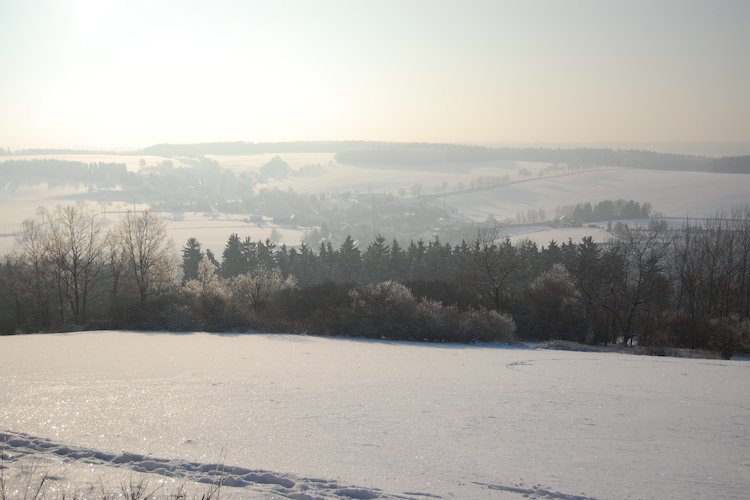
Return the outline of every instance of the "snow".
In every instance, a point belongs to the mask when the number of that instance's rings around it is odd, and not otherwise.
[[[416,166],[358,167],[337,163],[334,153],[285,153],[279,155],[294,171],[285,178],[260,182],[256,188],[276,188],[314,195],[326,194],[327,199],[343,206],[347,194],[388,193],[399,198],[411,199],[414,185],[422,184],[424,199],[411,201],[415,204],[424,201],[449,208],[459,224],[483,223],[491,214],[497,221],[516,220],[517,214],[526,215],[529,210],[544,210],[547,221],[555,218],[558,207],[580,203],[622,199],[652,204],[654,210],[678,225],[685,217],[700,218],[714,216],[718,211],[746,205],[750,186],[750,175],[608,168],[567,175],[538,177],[548,163],[495,161],[475,163]],[[108,224],[117,221],[119,214],[129,209],[143,210],[149,207],[138,194],[109,190],[91,190],[84,185],[49,188],[37,179],[14,178],[13,183],[5,182],[0,200],[0,255],[13,248],[14,236],[24,219],[33,217],[40,205],[49,209],[86,199],[100,209]],[[189,237],[197,237],[204,247],[219,255],[231,233],[256,240],[269,238],[274,228],[281,236],[279,243],[294,246],[300,244],[308,227],[287,227],[265,223],[258,224],[245,221],[248,214],[176,212],[159,212],[167,221],[170,235],[179,249]],[[568,240],[579,241],[584,236],[591,236],[597,241],[606,241],[611,237],[604,229],[608,221],[602,221],[599,228],[551,228],[546,225],[524,226],[521,233],[514,226],[512,240],[530,238],[541,246],[553,239],[560,243]],[[256,171],[276,154],[234,156],[209,156],[234,173]],[[132,172],[139,168],[141,156],[113,155],[45,155],[51,157],[87,162],[103,161],[125,163]],[[487,190],[467,190],[471,183],[481,178],[506,178],[510,184]],[[144,156],[147,165],[160,163],[165,158]],[[517,173],[523,167],[533,175],[525,180]],[[178,157],[170,160],[178,166],[183,166]],[[425,235],[415,233],[411,238],[417,239]]]
[[[448,205],[459,207],[461,211],[474,220],[484,220],[490,212],[500,221],[505,217],[513,218],[517,212],[524,214],[530,209],[545,211],[548,218],[555,218],[555,209],[560,206],[589,202],[595,204],[600,201],[621,199],[652,203],[653,210],[667,217],[711,217],[721,209],[728,210],[735,206],[743,206],[747,201],[747,194],[750,190],[750,177],[745,174],[721,174],[702,172],[668,171],[613,168],[557,177],[545,177],[517,183],[486,191],[457,194],[447,198]]]
[[[121,482],[145,477],[153,484],[188,484],[195,488],[223,473],[222,498],[541,498],[566,499],[643,498],[746,498],[750,475],[750,362],[638,356],[608,353],[556,351],[510,346],[407,343],[290,335],[179,333],[98,332],[0,337],[0,439],[5,438],[5,478],[12,481],[32,466],[49,473],[48,484],[60,491],[100,490],[100,482],[117,490]]]
[[[255,241],[263,241],[271,237],[271,233],[275,229],[280,238],[279,245],[284,244],[291,246],[299,245],[303,241],[304,233],[310,228],[285,226],[266,221],[258,222],[248,222],[244,219],[248,216],[241,214],[226,214],[218,213],[209,215],[205,213],[187,212],[177,214],[159,213],[167,218],[167,231],[178,249],[183,247],[188,239],[196,236],[204,249],[211,249],[219,259],[230,235],[234,233],[238,234],[243,240],[248,237]]]

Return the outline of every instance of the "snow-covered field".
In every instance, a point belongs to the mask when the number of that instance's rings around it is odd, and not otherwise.
[[[647,357],[620,354],[540,350],[528,347],[440,345],[266,334],[177,334],[104,331],[0,338],[0,436],[5,436],[4,479],[18,486],[22,474],[48,472],[47,485],[61,492],[95,495],[105,484],[117,490],[121,482],[141,480],[168,488],[185,483],[195,491],[224,463],[225,486],[221,498],[509,498],[587,499],[748,498],[750,467],[750,362]]]
[[[714,216],[720,209],[728,211],[747,202],[750,191],[750,175],[606,168],[569,175],[539,176],[549,165],[545,163],[517,162],[494,162],[412,167],[393,165],[381,168],[348,166],[336,162],[334,153],[291,153],[278,155],[293,169],[291,175],[257,184],[256,188],[269,187],[316,195],[323,193],[330,199],[350,193],[388,193],[400,198],[413,197],[412,189],[419,184],[426,201],[449,209],[460,225],[486,221],[490,215],[499,221],[512,220],[530,210],[544,210],[547,221],[554,218],[558,207],[580,203],[622,199],[651,203],[655,211],[679,224],[685,217],[698,218]],[[141,210],[149,207],[139,196],[116,191],[92,191],[85,185],[50,188],[45,184],[35,185],[17,178],[14,183],[5,186],[0,197],[0,254],[10,250],[22,220],[33,216],[39,205],[49,208],[86,200],[99,207],[107,223],[116,222],[123,211],[134,208]],[[178,212],[161,214],[168,220],[170,234],[179,249],[190,237],[197,237],[204,247],[220,255],[229,235],[236,232],[243,238],[266,239],[274,228],[281,236],[280,244],[298,245],[309,228],[276,226],[270,223],[247,223],[246,214]],[[606,241],[611,236],[603,229],[608,221],[603,221],[602,228],[555,229],[542,225],[513,228],[509,234],[514,239],[529,238],[544,246],[553,239],[559,242],[591,235],[598,241]],[[256,171],[275,155],[210,156],[232,172]],[[126,163],[129,170],[138,170],[141,158],[148,165],[155,165],[165,159],[160,157],[76,155],[58,158],[92,162],[101,161]],[[506,178],[510,184],[492,189],[467,191],[473,181],[484,178]],[[525,168],[531,175],[526,179],[519,174]],[[172,159],[176,166],[184,166],[178,159]]]

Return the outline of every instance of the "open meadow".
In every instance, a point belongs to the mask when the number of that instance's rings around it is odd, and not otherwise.
[[[26,478],[48,474],[44,487],[50,498],[96,497],[103,488],[117,492],[122,483],[144,483],[166,493],[181,485],[200,494],[208,480],[224,479],[220,498],[388,498],[431,499],[435,498],[660,499],[747,498],[750,475],[750,362],[639,356],[614,353],[555,351],[526,346],[427,344],[288,335],[179,333],[96,332],[0,337],[0,434],[3,438],[4,479],[22,494]]]
[[[398,227],[392,230],[403,242],[420,238],[427,240],[444,231],[483,223],[492,218],[506,225],[506,235],[515,240],[530,238],[540,245],[591,236],[598,242],[610,239],[606,221],[585,228],[552,228],[541,222],[555,220],[561,207],[620,199],[652,204],[653,212],[678,227],[686,217],[697,218],[714,216],[718,211],[744,205],[750,192],[750,175],[602,167],[565,175],[555,175],[547,163],[496,161],[414,166],[395,165],[362,167],[337,163],[334,153],[283,153],[278,155],[208,156],[230,175],[252,178],[249,189],[256,193],[264,189],[325,198],[327,208],[345,210],[362,203],[368,196],[387,195],[400,202],[401,211],[418,211],[430,206],[450,213],[432,226]],[[205,247],[220,255],[229,235],[233,233],[256,240],[269,238],[273,231],[280,244],[299,245],[306,235],[320,226],[314,214],[305,214],[311,221],[305,224],[274,221],[271,217],[257,217],[216,207],[206,210],[165,208],[158,193],[146,195],[120,188],[104,189],[82,183],[51,185],[39,178],[15,176],[11,178],[1,177],[3,194],[0,200],[0,253],[9,250],[23,220],[35,216],[40,206],[49,210],[84,200],[97,208],[105,225],[114,224],[125,211],[152,208],[168,221],[169,233],[179,248],[191,237],[197,237]],[[130,174],[162,164],[168,159],[156,156],[108,155],[47,155],[54,158],[85,162],[112,162],[125,164]],[[289,172],[283,176],[266,178],[258,175],[259,169],[277,156],[289,166]],[[531,212],[538,214],[540,221],[512,227],[508,224],[521,220]],[[174,169],[190,168],[187,159],[169,158]],[[479,189],[471,186],[493,183],[503,184]],[[40,158],[6,156],[3,160]]]

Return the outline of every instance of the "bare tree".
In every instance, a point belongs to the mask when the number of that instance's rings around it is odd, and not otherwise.
[[[281,272],[278,268],[269,269],[262,265],[254,270],[236,277],[232,281],[231,286],[235,300],[240,308],[245,304],[249,304],[256,315],[265,307],[274,295],[284,290],[295,288],[297,283],[295,278],[291,276],[284,278]]]
[[[671,262],[672,278],[676,285],[675,290],[676,305],[675,316],[682,325],[681,342],[695,348],[704,346],[707,340],[705,332],[711,330],[709,323],[736,314],[747,317],[750,312],[750,208],[746,207],[733,209],[730,216],[721,211],[713,217],[702,221],[686,221],[681,231],[675,233]]]
[[[737,237],[737,264],[734,271],[735,283],[733,290],[733,296],[736,302],[735,307],[735,312],[745,317],[750,317],[750,205],[746,205],[742,207],[736,207],[732,210],[731,217],[733,224],[733,232]]]
[[[118,308],[121,288],[124,281],[123,276],[126,262],[123,256],[123,249],[117,238],[117,230],[108,233],[105,238],[105,257],[109,284],[107,285],[108,289],[109,313],[113,315],[117,312]]]
[[[617,245],[624,258],[624,274],[623,278],[624,292],[621,308],[611,309],[621,329],[622,341],[623,345],[630,343],[636,335],[636,325],[639,320],[643,320],[648,304],[664,299],[668,294],[666,287],[667,280],[664,271],[671,243],[664,228],[654,226],[647,228],[631,228],[626,225],[621,232],[619,241]]]
[[[48,249],[47,254],[52,264],[61,301],[67,302],[71,313],[71,319],[74,324],[83,324],[86,320],[87,308],[97,281],[101,276],[104,265],[103,256],[104,240],[98,216],[84,204],[78,204],[58,208],[55,212],[47,214],[47,219],[49,231],[47,241]]]
[[[14,298],[16,311],[17,326],[23,325],[28,332],[31,328],[47,329],[51,326],[53,293],[51,268],[48,256],[48,231],[43,219],[26,219],[22,224],[20,233],[16,236],[16,243],[14,251],[7,257],[7,267],[10,272],[8,276],[10,289]]]
[[[464,271],[471,275],[470,279],[481,292],[489,298],[495,310],[500,311],[503,304],[503,300],[508,294],[507,286],[513,273],[518,269],[518,255],[517,250],[507,238],[499,243],[501,227],[497,222],[491,226],[484,227],[477,229],[477,235],[468,253],[468,258],[464,262]]]
[[[124,268],[127,277],[132,280],[136,288],[141,308],[145,309],[151,297],[158,295],[174,284],[177,263],[172,251],[173,243],[168,237],[166,227],[166,222],[148,210],[138,214],[129,210],[121,220],[115,235],[115,240],[120,249],[120,255],[123,260]]]

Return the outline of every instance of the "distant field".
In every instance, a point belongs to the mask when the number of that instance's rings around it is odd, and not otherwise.
[[[280,156],[294,169],[298,169],[305,166],[318,165],[324,166],[334,161],[335,153],[287,153],[279,155],[270,153],[265,154],[249,155],[205,155],[206,157],[214,160],[221,164],[223,167],[236,172],[240,172],[248,170],[256,170],[276,156]]]
[[[391,165],[382,167],[356,167],[337,163],[334,153],[286,153],[278,155],[291,167],[292,173],[281,179],[273,179],[256,184],[256,190],[265,187],[331,197],[350,194],[386,193],[418,203],[429,203],[450,209],[457,225],[481,222],[491,216],[500,221],[514,218],[531,210],[544,210],[547,219],[555,218],[558,207],[584,202],[594,203],[607,199],[631,199],[652,204],[654,211],[678,224],[685,217],[701,218],[746,203],[750,189],[750,175],[606,168],[568,175],[548,176],[543,172],[550,165],[545,163],[497,161],[493,162],[424,166]],[[52,208],[84,200],[99,206],[106,224],[116,222],[119,213],[129,209],[146,209],[150,201],[125,192],[92,190],[83,185],[50,188],[36,179],[13,179],[12,188],[6,181],[0,207],[0,253],[11,248],[14,235],[23,219],[33,216],[38,207]],[[266,222],[249,224],[241,214],[189,212],[165,213],[173,239],[178,246],[194,235],[207,247],[219,253],[231,232],[256,239],[268,237],[274,227],[282,236],[281,243],[298,245],[308,227],[283,227]],[[554,229],[544,226],[509,227],[507,234],[516,239],[528,237],[542,244],[571,237],[578,242],[585,232],[600,240],[607,239],[604,220],[600,228]],[[148,166],[158,164],[168,159],[156,156],[103,155],[36,155],[91,163],[106,162],[125,163],[129,171],[137,171],[143,163]],[[234,173],[255,172],[277,154],[236,156],[207,156]],[[490,189],[469,190],[479,179],[502,179],[506,185]],[[178,158],[170,158],[176,168],[186,165]],[[414,198],[415,187],[419,188],[422,198]],[[3,156],[2,160],[24,158]]]

